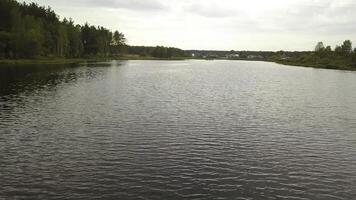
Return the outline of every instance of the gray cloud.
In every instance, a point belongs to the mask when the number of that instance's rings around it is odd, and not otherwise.
[[[264,10],[260,15],[252,17],[245,17],[244,22],[250,21],[251,25],[253,25],[252,29],[256,29],[261,31],[273,33],[274,32],[289,32],[311,34],[309,33],[320,34],[350,34],[355,32],[356,28],[353,24],[356,24],[356,3],[344,1],[343,4],[337,3],[338,1],[334,0],[316,1],[315,0],[308,3],[294,4],[274,10]]]
[[[204,17],[217,18],[231,17],[236,15],[237,14],[233,10],[226,7],[223,7],[216,3],[212,2],[208,2],[204,4],[198,3],[199,2],[195,2],[187,5],[183,6],[183,10],[194,14],[204,16]]]
[[[164,1],[156,0],[75,0],[73,1],[65,0],[61,2],[63,4],[72,5],[85,8],[88,7],[104,8],[115,9],[123,9],[137,11],[153,11],[166,10],[169,8],[162,2]]]

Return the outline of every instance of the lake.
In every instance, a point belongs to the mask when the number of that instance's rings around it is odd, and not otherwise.
[[[356,195],[356,72],[285,66],[269,62],[188,60],[184,61],[119,61],[91,63],[74,66],[0,66],[0,199],[178,199],[294,199],[298,200],[333,199],[352,200]]]

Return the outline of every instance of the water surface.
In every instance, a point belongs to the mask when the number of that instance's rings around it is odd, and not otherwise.
[[[78,66],[42,66],[0,67],[0,199],[247,199],[337,199],[350,200],[356,197],[356,73],[352,72],[284,66],[272,63],[260,62],[228,61],[113,61],[111,62],[86,64]]]

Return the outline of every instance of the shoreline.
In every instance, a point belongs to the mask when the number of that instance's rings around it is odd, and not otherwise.
[[[201,58],[200,59],[188,57],[182,57],[162,58],[152,57],[130,56],[123,56],[121,57],[94,58],[76,58],[72,59],[60,58],[51,58],[29,59],[0,59],[0,67],[5,65],[9,66],[28,65],[67,65],[84,63],[93,62],[107,61],[116,60],[120,61],[139,60],[175,61],[186,60],[190,59],[197,60],[210,60]],[[306,63],[298,63],[290,61],[270,60],[259,60],[257,61],[272,62],[279,64],[289,66],[303,67],[321,69],[343,70],[346,71],[356,71],[356,67],[346,66],[340,66],[326,65]],[[237,60],[248,61],[254,61],[256,60],[232,59],[213,59],[216,60],[229,60],[233,61]]]
[[[0,59],[0,66],[3,65],[54,65],[73,64],[77,64],[89,62],[98,62],[102,61],[119,60],[125,61],[126,60],[183,60],[190,59],[187,57],[178,57],[166,58],[146,57],[128,56],[124,56],[122,57],[117,57],[95,58],[68,58],[70,59],[64,58],[51,58],[29,59]]]
[[[291,61],[280,61],[276,60],[278,61],[270,61],[268,62],[273,62],[279,64],[289,66],[304,67],[308,68],[323,69],[339,70],[348,71],[356,71],[356,67],[349,66],[345,66],[339,65],[341,66],[331,65],[316,64],[308,63],[299,63]]]

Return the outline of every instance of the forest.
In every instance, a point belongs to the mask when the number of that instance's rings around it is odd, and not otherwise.
[[[154,47],[133,47],[126,45],[126,39],[124,34],[119,31],[112,31],[101,26],[96,26],[87,24],[81,25],[75,24],[73,20],[64,18],[63,20],[49,7],[44,7],[34,3],[27,4],[18,2],[14,0],[0,0],[0,59],[49,58],[90,58],[119,56],[125,53],[134,53],[138,55],[165,58],[184,56],[184,51],[176,48],[169,48],[160,46]]]

